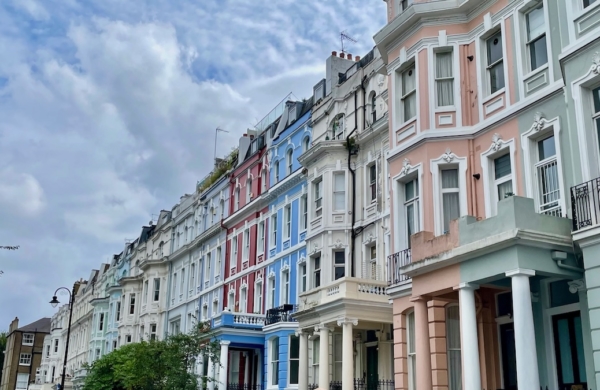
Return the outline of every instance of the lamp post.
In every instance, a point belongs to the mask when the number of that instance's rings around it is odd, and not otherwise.
[[[56,290],[52,299],[50,303],[54,308],[60,303],[57,298],[58,291],[63,290],[67,291],[69,294],[69,318],[65,348],[64,357],[63,368],[61,382],[60,390],[64,390],[67,362],[68,351],[70,336],[73,306],[75,298],[76,288],[79,283],[75,283],[73,287],[72,291],[65,287],[61,287]]]

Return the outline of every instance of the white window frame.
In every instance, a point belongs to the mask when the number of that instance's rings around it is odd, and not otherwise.
[[[186,275],[185,274],[185,268],[183,268],[181,269],[180,282],[180,287],[179,291],[180,299],[181,299],[183,294],[185,290]]]
[[[257,246],[258,244],[257,253],[259,254],[263,254],[265,249],[265,221],[263,220],[259,222],[258,229],[258,241]]]
[[[29,374],[25,373],[17,373],[17,375],[15,387],[16,390],[26,390],[28,389],[29,381]],[[54,378],[51,379],[54,380]]]
[[[286,153],[286,160],[287,174],[288,176],[292,174],[293,170],[293,149],[290,148]]]
[[[302,256],[297,263],[298,269],[298,288],[297,288],[299,295],[305,292],[309,289],[308,278],[308,265],[306,259]]]
[[[368,279],[378,280],[377,259],[377,252],[379,249],[377,246],[376,242],[372,244],[365,247],[365,257],[367,260],[366,268],[367,275],[364,276]]]
[[[240,207],[240,189],[238,186],[234,191],[234,205],[235,211],[238,211]]]
[[[98,331],[103,331],[104,329],[105,316],[104,313],[99,313],[98,322]]]
[[[482,38],[483,42],[483,56],[484,62],[483,67],[485,71],[485,96],[487,97],[494,96],[501,93],[506,90],[506,86],[509,81],[507,77],[506,54],[505,32],[501,23],[499,26],[491,30]],[[502,47],[502,58],[492,63],[489,63],[488,52],[488,43],[496,34],[500,34]],[[502,61],[504,83],[503,87],[496,90],[497,91],[492,92],[491,83],[491,74],[490,70]]]
[[[525,178],[527,197],[534,199],[534,203],[537,211],[540,209],[539,198],[539,190],[534,166],[537,161],[537,141],[544,138],[553,132],[555,143],[560,197],[559,204],[563,216],[569,212],[566,206],[566,199],[567,193],[565,192],[562,157],[561,150],[561,132],[560,117],[556,117],[549,120],[543,118],[535,122],[529,130],[521,135],[521,143],[523,151],[523,158],[525,170],[524,174]]]
[[[267,171],[265,167],[263,167],[261,174],[261,188],[262,186],[261,192],[265,192],[267,187]]]
[[[399,105],[400,123],[404,124],[417,118],[419,114],[417,107],[418,107],[418,77],[416,63],[414,60],[410,60],[403,68],[399,70],[398,75],[400,87],[399,92]],[[403,75],[412,70],[415,74],[415,89],[408,91],[404,91]],[[415,116],[410,118],[406,118],[405,111],[405,101],[410,98],[414,94],[415,96]]]
[[[311,372],[314,382],[318,382],[319,378],[320,358],[320,347],[321,349],[320,337],[316,337],[312,342],[312,363]],[[327,367],[323,369],[328,369]]]
[[[189,280],[188,284],[190,295],[194,295],[195,293],[196,285],[195,287],[196,281],[196,263],[192,262],[190,266],[190,271]]]
[[[419,198],[418,205],[418,215],[416,232],[420,231],[424,225],[422,205],[423,181],[423,164],[419,163],[413,167],[407,160],[404,162],[405,166],[400,173],[392,178],[393,183],[392,192],[393,199],[399,204],[406,205],[405,184],[410,181],[417,179],[418,183]],[[395,213],[394,224],[394,231],[398,232],[402,232],[406,231],[406,223],[407,217],[405,207],[396,207],[394,213]],[[410,243],[406,234],[395,234],[393,245],[395,253],[409,248]]]
[[[322,216],[323,206],[323,178],[324,177],[320,176],[312,182],[312,194],[314,198],[314,211],[313,215],[315,218]]]
[[[273,162],[274,172],[274,184],[279,183],[280,179],[280,167],[279,163],[280,161],[275,159]]]
[[[532,7],[528,9],[522,14],[523,26],[524,28],[523,41],[525,49],[525,55],[526,71],[527,73],[539,71],[548,66],[552,59],[550,56],[549,44],[548,23],[548,17],[546,4],[542,0],[542,2],[537,3]],[[528,14],[541,7],[544,17],[544,32],[533,39],[528,38],[529,33]],[[531,59],[531,54],[532,44],[536,41],[543,38],[544,36],[546,40],[545,50],[546,49],[547,62],[533,69]]]
[[[233,236],[231,241],[232,249],[232,253],[235,258],[231,263],[231,268],[234,268],[237,263],[238,246],[238,235],[236,231]]]
[[[209,249],[206,254],[205,259],[205,270],[206,274],[204,278],[205,280],[210,281],[211,273],[212,252],[210,249]]]
[[[220,276],[222,260],[222,249],[220,243],[217,244],[216,253],[216,261],[214,273],[215,279],[219,276]],[[210,275],[209,273],[206,277],[207,280],[210,280]]]
[[[310,148],[310,138],[309,136],[305,136],[302,141],[303,153],[307,152]]]
[[[286,304],[291,303],[291,296],[290,292],[291,280],[291,275],[289,267],[282,267],[281,273],[280,300],[280,306]]]
[[[366,174],[366,181],[368,184],[367,189],[366,204],[369,205],[377,201],[377,190],[378,185],[377,180],[378,172],[376,160],[367,165]],[[374,167],[374,178],[372,170]]]
[[[348,260],[346,251],[345,249],[341,249],[339,250],[334,250],[332,253],[332,279],[333,281],[338,280],[344,278],[348,276],[347,268],[347,264]],[[343,253],[344,257],[344,260],[343,267],[339,265],[335,262],[336,254],[338,253]],[[345,274],[341,277],[336,279],[336,275],[335,274],[336,268],[343,268]]]
[[[269,359],[268,374],[269,372],[268,380],[268,384],[269,388],[277,388],[279,384],[279,366],[280,362],[279,355],[279,349],[280,345],[278,336],[276,336],[269,341]],[[274,379],[277,379],[276,384]],[[276,356],[277,360],[274,360]]]
[[[19,358],[19,365],[22,366],[30,366],[31,364],[32,358],[32,354],[30,353],[20,353]]]
[[[22,337],[22,345],[31,346],[33,346],[34,345],[35,335],[36,334],[30,333],[24,333]]]
[[[228,293],[228,299],[227,306],[230,312],[235,312],[235,289],[230,289]]]
[[[260,278],[255,281],[254,296],[254,300],[253,311],[256,315],[262,313],[263,309],[263,279]]]
[[[303,194],[300,198],[300,231],[302,232],[307,230],[308,226],[308,196],[307,194]]]
[[[249,260],[250,248],[250,228],[248,228],[244,230],[243,244],[244,245],[243,252],[243,262],[247,262]]]
[[[248,177],[246,181],[246,203],[250,203],[250,202],[252,198],[252,181],[253,183],[252,177]]]
[[[587,73],[571,83],[571,90],[573,97],[575,111],[577,136],[579,143],[580,164],[583,182],[586,182],[594,179],[600,177],[600,154],[598,150],[600,144],[595,129],[595,124],[592,119],[594,110],[592,90],[600,86],[600,75],[594,72],[595,67],[592,63]],[[590,132],[590,128],[595,130]],[[600,7],[600,1],[597,6]]]
[[[292,211],[292,204],[287,204],[284,208],[283,212],[284,216],[284,220],[285,228],[284,232],[285,234],[284,239],[287,240],[291,238],[292,226],[291,227]]]
[[[269,244],[270,248],[276,248],[277,242],[277,232],[278,216],[277,212],[276,212],[271,215],[270,220],[270,242]]]
[[[202,320],[205,321],[209,318],[208,313],[208,304],[205,302],[204,301],[202,308]]]
[[[448,382],[449,390],[460,390],[460,388],[455,388],[451,386],[452,382],[451,379],[453,375],[457,375],[457,381],[462,384],[462,356],[461,343],[459,342],[458,348],[451,348],[449,339],[451,338],[447,337],[447,356],[448,364],[447,362],[448,372]],[[458,359],[461,366],[460,372],[455,372],[453,373],[450,369],[450,351],[458,352],[460,355],[460,359]],[[445,307],[445,318],[448,319],[448,310],[452,308],[459,308],[459,305],[455,303],[451,303]],[[459,313],[459,319],[458,336],[460,341],[460,310]],[[448,321],[446,321],[446,335],[449,335]]]
[[[150,336],[149,340],[152,341],[157,339],[157,324],[155,323],[151,323],[150,326]]]
[[[347,180],[347,176],[345,171],[336,171],[332,173],[332,190],[333,194],[332,199],[332,210],[336,212],[346,211],[347,207]],[[343,176],[343,180],[344,184],[343,190],[336,190],[335,185],[336,176]],[[342,209],[336,209],[336,196],[340,195],[343,197],[344,204]]]
[[[430,161],[430,168],[432,176],[433,184],[434,212],[435,220],[435,236],[443,235],[443,211],[442,194],[441,169],[451,169],[455,166],[458,170],[459,192],[460,217],[467,215],[468,211],[467,198],[466,174],[467,170],[467,157],[459,157],[450,151],[448,151],[439,157]]]
[[[437,47],[433,49],[433,86],[433,93],[435,97],[434,106],[436,111],[454,110],[457,104],[457,92],[456,84],[457,76],[456,72],[458,68],[457,66],[456,59],[457,55],[454,46],[444,46],[442,47]],[[453,101],[451,105],[441,106],[439,103],[439,97],[437,93],[437,85],[438,81],[448,81],[452,79],[452,97]],[[452,58],[452,74],[450,77],[440,78],[437,77],[437,55],[450,53]]]
[[[136,293],[130,293],[129,298],[129,307],[128,314],[131,315],[135,315],[136,299]],[[132,312],[133,310],[133,314]]]
[[[266,308],[267,310],[276,307],[277,302],[276,301],[276,280],[274,275],[272,275],[266,280],[268,281],[267,286],[267,301]]]
[[[324,285],[323,284],[323,266],[321,254],[318,255],[310,258],[311,264],[311,287],[314,288],[319,288]],[[316,276],[318,272],[319,278],[319,284],[317,287],[316,280]],[[317,259],[319,259],[319,266],[317,269],[315,265]]]
[[[219,314],[219,301],[218,299],[214,299],[213,302],[212,312],[212,316],[214,317]]]
[[[491,145],[486,151],[481,154],[481,161],[483,176],[484,196],[486,219],[497,215],[497,202],[503,199],[498,199],[497,190],[497,182],[494,178],[494,159],[509,153],[511,161],[511,175],[506,177],[504,181],[508,180],[512,180],[513,186],[513,194],[518,195],[517,187],[516,166],[516,143],[514,138],[504,141],[495,134]]]
[[[294,363],[297,365],[298,375],[298,381],[299,379],[299,366],[300,362],[299,357],[299,347],[298,350],[298,357],[292,358],[292,350],[291,346],[294,339],[298,342],[298,348],[299,346],[300,340],[299,336],[293,334],[291,335],[290,335],[288,340],[288,344],[290,347],[288,351],[288,386],[294,387],[298,386],[298,383],[292,383],[291,378],[292,367],[292,363],[296,362]]]
[[[149,285],[149,281],[147,280],[144,281],[142,296],[142,302],[144,305],[147,304],[147,300]]]
[[[247,303],[248,289],[246,284],[244,284],[240,287],[240,291],[239,310],[242,314],[247,312]]]

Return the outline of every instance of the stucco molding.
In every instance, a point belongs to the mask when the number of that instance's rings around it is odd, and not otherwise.
[[[340,326],[344,325],[345,324],[352,324],[353,326],[357,326],[358,324],[358,320],[359,319],[343,317],[345,318],[339,318],[337,321],[337,325]]]
[[[597,75],[599,75],[600,73],[600,52],[597,52],[593,55],[592,60],[591,72]]]
[[[405,176],[410,170],[411,172],[412,167],[408,158],[405,158],[403,162],[403,165],[401,170],[400,171],[400,176]]]
[[[541,112],[536,112],[534,115],[534,120],[531,128],[534,132],[538,132],[544,129],[545,124],[547,121],[543,113]]]
[[[586,289],[586,284],[584,279],[580,279],[576,280],[568,281],[569,288],[569,292],[573,294],[577,293],[581,291],[585,291]]]

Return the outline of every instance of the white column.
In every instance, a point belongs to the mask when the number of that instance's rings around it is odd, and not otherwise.
[[[461,341],[463,376],[463,390],[481,390],[481,377],[477,328],[476,309],[474,292],[479,286],[467,283],[461,283],[457,288],[459,292],[460,337]]]
[[[319,331],[319,339],[320,337],[319,346],[319,377],[318,388],[324,390],[328,390],[329,388],[329,328],[323,325],[315,326],[315,331]]]
[[[308,390],[309,359],[308,352],[308,333],[301,330],[296,332],[296,334],[299,338],[299,371],[298,386],[298,390]]]
[[[517,372],[517,380],[519,384],[519,388],[528,389],[535,389],[540,388],[534,323],[531,296],[530,283],[529,278],[535,275],[535,271],[524,269],[517,269],[512,271],[506,272],[506,277],[511,277],[512,283],[512,291],[513,313],[516,358]]]
[[[220,362],[221,366],[219,372],[219,384],[218,390],[226,390],[227,386],[228,361],[228,350],[230,341],[222,340],[220,343],[221,347],[220,356]]]
[[[214,361],[211,356],[208,361],[209,367],[208,365],[207,381],[208,379],[207,386],[208,390],[214,390],[215,388],[215,365]]]
[[[356,326],[358,323],[357,319],[342,318],[337,321],[338,326],[342,326],[343,335],[342,336],[342,390],[354,390],[354,365],[353,342],[353,326]]]

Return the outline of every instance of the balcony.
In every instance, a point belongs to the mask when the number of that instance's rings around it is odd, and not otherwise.
[[[262,329],[265,323],[265,316],[261,314],[237,313],[225,311],[219,315],[212,319],[212,328],[223,327],[243,328],[256,329]]]
[[[590,181],[571,187],[571,198],[573,225],[573,231],[579,231],[591,227],[596,226],[600,224],[600,178],[597,178]]]
[[[360,300],[370,303],[383,303],[387,304],[389,297],[386,293],[387,283],[383,281],[346,277],[337,280],[328,285],[314,289],[300,295],[300,299],[303,303],[299,310],[306,310],[316,306],[321,305],[342,299]]]
[[[297,311],[297,305],[288,304],[284,304],[284,305],[274,308],[267,310],[265,322],[265,326],[272,325],[277,323],[286,322],[297,322],[297,319],[292,318],[292,314]]]
[[[406,282],[411,278],[401,273],[400,268],[407,265],[411,263],[412,258],[411,253],[411,248],[398,252],[388,256],[388,285],[394,285]]]

